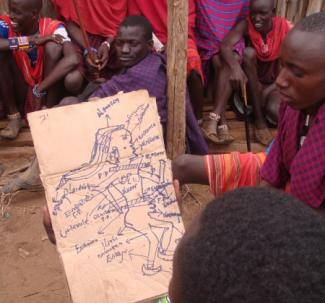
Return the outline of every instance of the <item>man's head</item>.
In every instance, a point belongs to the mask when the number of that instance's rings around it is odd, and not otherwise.
[[[152,35],[152,27],[149,21],[145,18],[141,16],[129,16],[120,24],[117,35],[115,41],[116,48],[118,57],[123,67],[130,67],[136,64],[146,57],[151,50],[153,46]]]
[[[325,264],[324,260],[325,250],[325,221],[303,203],[284,193],[270,188],[243,188],[226,194],[208,205],[198,219],[194,221],[183,237],[175,253],[173,275],[169,290],[170,299],[174,303],[192,303],[241,302],[275,302],[279,303],[304,302],[323,302],[325,298]]]
[[[275,1],[273,0],[252,0],[250,6],[250,19],[256,31],[260,32],[261,34],[265,34],[265,35],[272,30],[272,19],[275,13]]]
[[[25,34],[33,34],[33,31],[38,28],[38,23],[40,12],[42,8],[42,0],[9,0],[9,15],[15,32]]]
[[[93,149],[91,158],[93,162],[97,162],[100,160],[105,159],[109,162],[115,164],[119,163],[121,157],[123,158],[128,157],[132,158],[136,156],[136,151],[133,143],[132,136],[131,132],[122,125],[116,125],[118,126],[109,127],[100,129],[96,134],[96,142]]]
[[[288,35],[283,43],[280,58],[282,64],[282,68],[276,82],[281,94],[283,101],[288,103],[288,105],[297,110],[304,110],[313,114],[318,109],[320,105],[324,103],[325,93],[324,89],[325,85],[325,29],[325,12],[321,12],[307,17],[297,24],[294,28]]]

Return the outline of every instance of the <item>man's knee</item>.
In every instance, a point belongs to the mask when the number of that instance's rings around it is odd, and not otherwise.
[[[79,99],[76,97],[65,97],[65,98],[60,101],[60,103],[55,107],[60,107],[76,104],[80,103]]]
[[[54,42],[47,42],[44,48],[45,52],[46,63],[47,62],[56,62],[61,58],[63,54],[62,49],[63,51],[62,45],[58,44]]]
[[[223,66],[220,55],[214,55],[212,58],[212,65],[215,71],[216,70],[220,70],[222,67]]]
[[[245,47],[244,53],[243,62],[245,66],[250,66],[255,65],[256,61],[256,53],[255,49],[251,47],[247,47],[246,49]]]
[[[81,92],[83,83],[83,77],[81,73],[77,70],[75,70],[66,75],[66,76],[64,80],[64,84],[67,91],[73,95],[78,94]]]

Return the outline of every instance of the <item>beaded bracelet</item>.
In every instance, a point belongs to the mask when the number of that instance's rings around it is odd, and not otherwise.
[[[26,36],[19,36],[21,37],[16,37],[18,38],[19,50],[22,50],[29,49],[30,46],[28,37]]]
[[[18,38],[14,37],[16,38],[10,38],[8,39],[9,45],[10,50],[17,50],[19,49],[19,45]]]
[[[32,42],[30,42],[28,37],[26,36],[20,36],[22,37],[18,37],[8,38],[9,44],[9,49],[12,50],[24,50],[33,48],[36,45]]]
[[[85,47],[83,55],[86,57],[89,53],[91,51],[97,53],[97,49],[96,49],[92,47],[90,49],[86,48]]]
[[[37,98],[40,99],[45,96],[46,96],[47,93],[45,92],[40,92],[38,88],[38,87],[37,83],[33,88],[32,91],[33,95]]]

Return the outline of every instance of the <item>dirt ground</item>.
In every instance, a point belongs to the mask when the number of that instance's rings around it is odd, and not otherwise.
[[[21,191],[16,194],[10,202],[6,199],[0,206],[0,302],[13,303],[71,303],[69,292],[62,266],[57,252],[55,246],[50,243],[43,228],[41,211],[42,207],[45,203],[45,198],[44,193],[36,193]],[[184,223],[186,227],[192,219],[206,204],[212,197],[207,186],[192,186],[184,189],[183,214]],[[31,149],[25,156],[15,157],[12,156],[8,157],[2,155],[0,163],[4,164],[6,170],[4,174],[0,179],[0,186],[5,183],[8,178],[7,173],[25,165],[29,160],[32,153],[32,147]]]

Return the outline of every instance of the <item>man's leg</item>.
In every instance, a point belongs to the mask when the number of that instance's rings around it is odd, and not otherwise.
[[[19,132],[23,125],[21,115],[24,109],[24,104],[27,91],[27,86],[19,70],[11,53],[9,52],[0,52],[0,63],[1,67],[0,78],[0,92],[1,98],[8,114],[9,122],[7,127],[0,132],[0,137],[8,139],[12,139],[16,138]],[[21,105],[19,109],[19,104]]]
[[[77,69],[67,74],[67,75],[64,80],[64,84],[66,91],[70,94],[75,95],[73,96],[80,94],[82,91],[84,80],[84,79],[81,73],[78,69]]]
[[[264,89],[263,93],[263,97],[265,101],[264,105],[264,109],[266,117],[266,118],[272,125],[276,126],[278,121],[278,114],[280,106],[281,101],[281,97],[279,93],[274,84],[273,84],[265,89]]]
[[[216,143],[226,144],[233,142],[233,137],[229,133],[226,123],[224,115],[226,106],[228,101],[231,96],[233,91],[229,80],[230,76],[230,71],[228,67],[223,63],[219,55],[215,55],[212,59],[212,65],[214,70],[215,78],[214,84],[216,88],[214,98],[214,108],[213,112],[209,113],[209,117],[204,123],[203,127],[203,131],[206,137],[212,141]]]
[[[202,119],[203,112],[204,96],[204,89],[201,77],[200,76],[195,70],[192,70],[189,75],[188,78],[188,85],[190,97],[195,115],[198,121]]]
[[[272,135],[268,129],[263,113],[262,106],[263,108],[263,90],[261,85],[259,81],[257,69],[256,51],[253,48],[249,47],[244,50],[244,62],[243,67],[248,79],[248,87],[254,112],[255,128],[256,126],[255,135],[257,140],[264,145],[269,145],[273,138]]]
[[[62,49],[61,45],[54,42],[49,42],[45,44],[44,63],[45,61],[44,70],[44,78],[48,77],[51,72],[61,59],[63,55]],[[50,108],[58,104],[59,100],[61,100],[63,96],[63,85],[62,81],[59,81],[47,89],[46,101],[44,105],[48,108]]]

